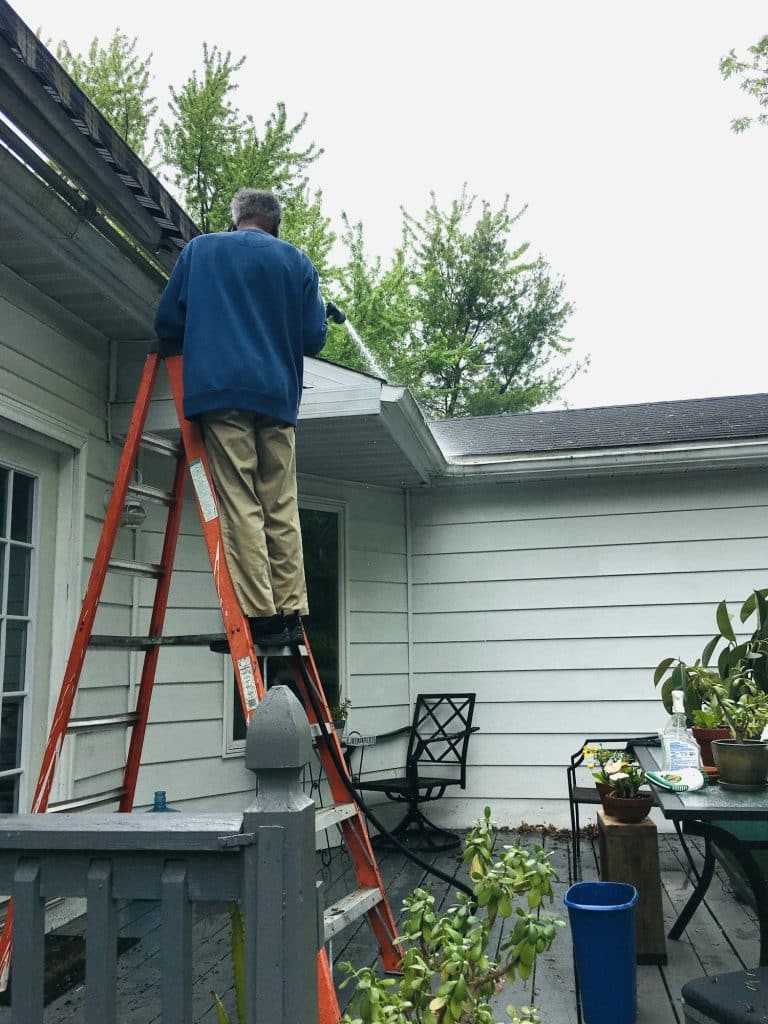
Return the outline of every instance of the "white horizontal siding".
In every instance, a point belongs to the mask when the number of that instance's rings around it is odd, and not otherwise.
[[[476,691],[476,723],[481,727],[470,743],[468,789],[435,806],[437,819],[465,826],[484,803],[491,803],[496,816],[510,825],[509,815],[541,812],[540,822],[567,823],[565,764],[587,735],[644,733],[658,729],[666,717],[652,682],[653,667],[666,655],[694,659],[715,630],[714,611],[719,600],[729,599],[735,612],[752,589],[768,585],[768,490],[756,474],[729,472],[666,478],[601,480],[524,485],[462,486],[415,492],[412,498],[413,692]]]
[[[348,727],[366,731],[396,728],[408,719],[408,639],[404,499],[401,492],[326,483],[315,479],[300,481],[300,499],[342,502],[346,524],[346,610],[347,674],[343,692],[354,702]],[[199,808],[208,807],[215,796],[216,807],[241,807],[252,798],[253,779],[240,758],[222,758],[227,658],[199,647],[162,649],[136,801],[148,804],[155,789],[166,789],[170,803]],[[188,489],[185,503],[166,620],[166,633],[214,633],[222,630],[220,613],[196,506]],[[150,506],[146,522],[137,534],[137,558],[149,561],[159,560],[166,513],[156,505]],[[143,462],[144,481],[159,487],[169,487],[171,467],[167,460],[148,455]],[[138,582],[138,630],[146,630],[155,586],[151,580]],[[185,771],[198,783],[198,791],[179,775]]]

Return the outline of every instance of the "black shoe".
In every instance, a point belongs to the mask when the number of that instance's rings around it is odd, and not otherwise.
[[[288,632],[289,640],[289,644],[305,644],[305,639],[304,630],[301,621],[299,612],[288,614],[283,616],[285,626]]]
[[[254,645],[261,647],[281,647],[289,644],[289,632],[286,626],[282,615],[273,615],[266,617],[249,617],[248,620]]]

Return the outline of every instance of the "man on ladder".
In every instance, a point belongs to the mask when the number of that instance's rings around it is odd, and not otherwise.
[[[155,327],[163,352],[184,350],[184,415],[200,422],[217,497],[226,559],[237,598],[248,620],[255,645],[278,646],[304,641],[300,617],[308,613],[297,497],[295,461],[295,430],[302,390],[304,355],[316,356],[326,343],[326,309],[319,292],[318,273],[306,255],[278,237],[282,211],[278,198],[268,192],[243,187],[230,203],[234,230],[198,236],[183,249],[158,306]]]

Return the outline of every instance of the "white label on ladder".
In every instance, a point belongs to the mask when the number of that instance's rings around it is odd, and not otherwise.
[[[189,463],[189,468],[193,483],[204,520],[207,523],[219,517],[212,490],[201,459],[197,458]]]
[[[247,709],[250,711],[256,709],[258,702],[258,698],[253,669],[249,658],[245,657],[238,660],[237,665]]]

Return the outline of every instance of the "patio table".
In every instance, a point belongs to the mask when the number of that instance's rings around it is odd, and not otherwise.
[[[768,966],[768,885],[751,851],[768,849],[768,790],[742,791],[727,789],[713,783],[700,791],[678,793],[654,787],[656,802],[665,818],[673,822],[697,882],[689,899],[669,933],[669,938],[678,940],[704,897],[714,874],[716,846],[729,851],[740,866],[753,892],[758,919],[760,939],[760,966]],[[656,771],[662,767],[662,751],[660,745],[638,745],[634,747],[635,756],[645,771]],[[727,829],[731,823],[766,822],[765,839],[742,840]],[[685,839],[685,835],[702,837],[705,845],[704,861],[701,871],[697,868]]]

